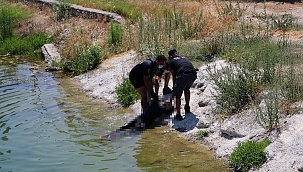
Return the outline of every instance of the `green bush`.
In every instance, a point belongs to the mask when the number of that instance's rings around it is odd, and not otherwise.
[[[118,98],[118,102],[122,104],[124,107],[128,107],[130,105],[136,103],[134,102],[140,98],[140,96],[135,89],[131,83],[129,79],[130,78],[124,78],[123,82],[117,87],[116,87],[115,91],[117,94]]]
[[[73,71],[75,75],[78,75],[83,73],[89,70],[91,70],[97,67],[99,63],[102,56],[101,50],[99,46],[96,45],[86,46],[82,44],[79,46],[78,46],[75,54],[73,59],[71,61],[65,60],[64,59],[63,66],[64,67],[62,67],[65,72],[69,71]]]
[[[243,172],[247,171],[251,168],[258,168],[263,164],[265,163],[267,159],[264,150],[270,143],[269,139],[266,139],[261,142],[252,141],[248,141],[243,143],[238,143],[238,144],[237,148],[233,151],[230,157],[230,165],[232,165],[236,170],[240,170]]]
[[[241,66],[233,64],[229,64],[231,65],[225,67],[221,70],[215,69],[214,73],[209,67],[208,72],[210,77],[214,82],[217,87],[218,94],[216,97],[217,99],[222,101],[222,113],[231,115],[239,112],[255,98],[255,93],[258,87],[259,80],[257,76],[252,74],[247,70]]]
[[[53,15],[54,20],[58,21],[70,18],[71,16],[71,4],[61,1],[60,0],[59,4],[57,4],[53,5],[52,9]]]

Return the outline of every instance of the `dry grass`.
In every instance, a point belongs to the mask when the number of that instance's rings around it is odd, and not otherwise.
[[[61,48],[61,55],[66,58],[71,58],[75,50],[75,45],[82,43],[89,45],[94,41],[95,41],[101,44],[107,39],[107,33],[109,28],[109,24],[92,19],[73,18],[62,21],[54,22],[52,15],[52,9],[46,6],[39,4],[27,3],[29,4],[19,3],[25,10],[29,10],[33,12],[33,16],[29,19],[20,23],[20,27],[16,28],[16,33],[25,34],[41,31],[46,31],[59,39],[56,41],[60,41],[61,37],[60,36],[66,28],[70,29],[71,33],[67,40]],[[218,17],[217,6],[213,2],[205,1],[175,0],[151,0],[153,1],[143,0],[139,1],[133,0],[125,0],[125,2],[139,9],[144,13],[153,16],[163,17],[165,9],[173,10],[175,8],[177,12],[183,10],[184,14],[189,15],[196,15],[203,11],[203,16],[208,22],[204,30],[197,35],[196,39],[200,39],[204,37],[209,36],[216,32],[216,31],[224,29],[227,24],[230,24],[232,19],[219,20]],[[104,4],[104,1],[89,0],[91,1],[78,0],[73,1],[82,6],[101,9]],[[126,51],[133,47],[130,47],[131,43],[125,42],[123,49]],[[135,25],[129,26],[135,29],[138,28],[136,23]],[[219,0],[216,4],[220,4]],[[128,37],[127,33],[124,37]]]
[[[53,18],[52,10],[50,7],[39,4],[27,3],[29,4],[17,3],[25,10],[31,11],[33,15],[28,19],[20,23],[19,27],[15,28],[14,32],[18,34],[25,35],[42,31],[49,33],[56,38],[57,38],[56,42],[60,49],[60,53],[64,58],[71,59],[75,51],[77,45],[82,44],[90,45],[95,42],[102,44],[107,38],[107,34],[109,27],[109,23],[101,22],[97,19],[85,19],[77,17],[73,17],[62,21],[55,21]],[[69,29],[70,33],[69,37],[62,44],[62,34],[65,29]]]
[[[20,23],[19,27],[15,29],[15,32],[22,34],[27,34],[40,31],[45,31],[58,38],[57,42],[61,40],[61,35],[65,29],[70,29],[71,33],[70,35],[61,47],[60,52],[64,58],[71,58],[75,51],[75,46],[81,43],[89,45],[94,41],[95,41],[103,45],[107,39],[107,35],[109,28],[109,24],[98,20],[92,19],[73,18],[62,21],[54,22],[52,15],[52,9],[46,6],[29,3],[28,4],[18,3],[26,10],[30,10],[33,12],[33,16],[29,19]],[[197,15],[203,10],[203,18],[207,20],[207,24],[201,32],[196,35],[195,39],[201,39],[215,35],[223,30],[232,28],[236,25],[238,17],[232,14],[223,17],[219,15],[218,11],[222,12],[226,6],[225,1],[214,0],[216,1],[203,0],[197,1],[187,0],[124,0],[124,2],[135,8],[138,8],[142,12],[150,16],[164,17],[164,9],[180,11],[183,10],[184,14],[189,15]],[[101,9],[107,2],[104,0],[73,0],[74,3],[87,7]],[[133,34],[125,33],[123,41],[123,52],[132,49],[132,42],[127,42],[127,38]],[[133,32],[138,28],[138,24],[136,23],[128,27],[131,27]],[[194,16],[191,22],[196,22]],[[107,56],[112,56],[109,54],[104,54]],[[122,26],[126,28],[128,26]],[[300,35],[302,32],[298,32]]]

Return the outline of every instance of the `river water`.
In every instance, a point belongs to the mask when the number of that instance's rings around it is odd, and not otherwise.
[[[128,120],[128,109],[109,109],[103,104],[87,99],[84,93],[78,91],[78,87],[69,78],[65,78],[53,73],[43,71],[43,61],[39,59],[33,59],[22,57],[0,57],[0,172],[47,172],[62,171],[66,172],[101,171],[110,171],[121,172],[128,171],[132,172],[141,171],[199,171],[206,172],[231,171],[223,165],[223,161],[212,158],[213,152],[209,151],[199,144],[189,142],[173,133],[163,131],[163,127],[156,127],[140,134],[127,137],[114,141],[100,140],[99,136],[117,128]]]

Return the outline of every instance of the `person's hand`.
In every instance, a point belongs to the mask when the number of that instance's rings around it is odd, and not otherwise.
[[[168,94],[172,93],[172,91],[169,87],[165,88],[167,89],[163,88],[163,94]]]
[[[155,76],[155,78],[156,82],[160,83],[161,81],[161,77],[157,76]]]

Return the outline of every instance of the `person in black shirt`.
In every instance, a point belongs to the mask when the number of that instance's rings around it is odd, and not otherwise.
[[[168,52],[169,57],[169,61],[167,63],[167,68],[170,70],[173,77],[173,91],[172,96],[177,99],[176,100],[176,112],[175,119],[182,121],[183,119],[180,112],[181,101],[181,97],[184,91],[185,99],[185,104],[184,108],[186,113],[190,112],[190,108],[189,104],[190,98],[190,88],[194,82],[196,80],[197,76],[196,70],[191,62],[185,57],[179,56],[176,50],[174,49]]]
[[[153,97],[158,94],[154,91],[153,86],[152,78],[153,78],[157,70],[163,68],[166,64],[167,59],[164,55],[160,55],[156,57],[158,58],[151,58],[144,61],[136,65],[130,72],[129,77],[130,81],[138,93],[140,94],[141,98],[141,106],[143,111],[148,105],[148,101],[151,95]]]

